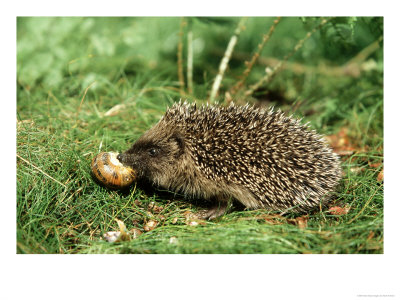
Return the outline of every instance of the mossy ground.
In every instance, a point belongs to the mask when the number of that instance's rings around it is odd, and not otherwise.
[[[349,208],[347,215],[332,215],[326,207],[308,216],[306,228],[293,221],[302,216],[289,214],[281,218],[268,211],[234,211],[216,220],[190,227],[186,219],[187,212],[196,211],[198,205],[186,201],[178,195],[136,186],[125,192],[111,191],[96,184],[90,176],[90,160],[100,151],[123,151],[161,117],[167,106],[182,97],[205,103],[226,46],[237,24],[238,18],[193,20],[194,48],[194,91],[192,95],[180,95],[176,60],[180,18],[18,18],[17,151],[17,253],[383,253],[383,183],[378,176],[383,169],[383,55],[381,46],[355,64],[359,73],[346,73],[340,68],[382,36],[381,18],[335,19],[325,30],[316,32],[289,61],[286,68],[277,74],[269,84],[256,92],[250,100],[278,107],[303,119],[319,132],[335,137],[342,132],[337,146],[341,151],[345,145],[349,154],[342,157],[344,177],[331,205]],[[269,58],[282,59],[307,32],[319,23],[319,19],[282,18],[246,84],[249,85],[265,74],[264,59]],[[218,102],[224,102],[224,94],[237,80],[261,39],[271,25],[274,18],[250,18],[239,39],[223,81]],[[108,243],[101,238],[105,232],[119,229],[115,219],[123,220],[128,230],[138,228],[144,232],[137,239],[119,243]],[[143,231],[145,223],[151,219],[159,222],[155,230]],[[118,105],[124,106],[109,117],[106,112]],[[162,208],[155,211],[154,206]]]

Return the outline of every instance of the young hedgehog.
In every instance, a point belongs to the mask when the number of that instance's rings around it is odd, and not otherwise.
[[[230,105],[229,107],[213,106],[199,106],[181,102],[168,109],[162,119],[135,142],[131,148],[118,156],[119,160],[136,171],[139,178],[144,178],[156,185],[172,191],[183,193],[189,197],[214,201],[215,206],[209,210],[199,212],[198,217],[211,219],[223,215],[226,209],[229,199],[235,199],[250,209],[265,208],[275,210],[309,211],[326,202],[341,178],[341,170],[338,157],[317,133],[293,118],[287,117],[280,111],[264,110],[247,105],[243,106]]]

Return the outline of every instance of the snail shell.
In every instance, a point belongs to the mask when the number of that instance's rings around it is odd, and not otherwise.
[[[110,152],[102,152],[95,156],[92,161],[91,168],[95,179],[100,183],[107,187],[112,188],[121,189],[131,185],[136,178],[136,172],[132,168],[124,166],[117,158],[118,153]]]

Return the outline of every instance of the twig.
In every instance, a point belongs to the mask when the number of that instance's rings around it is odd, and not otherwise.
[[[265,45],[269,40],[275,30],[276,27],[280,21],[281,17],[276,17],[278,18],[274,21],[267,34],[264,35],[263,38],[262,42],[258,45],[258,49],[257,50],[252,57],[250,61],[251,62],[245,62],[247,66],[240,79],[231,90],[231,93],[234,94],[242,87],[244,83],[251,71],[254,65],[259,57],[261,52]]]
[[[329,19],[322,19],[322,20],[319,25],[309,32],[308,32],[304,38],[298,41],[298,42],[290,53],[284,57],[284,59],[277,64],[272,70],[268,68],[266,70],[266,75],[261,78],[258,82],[250,87],[245,93],[246,96],[249,96],[263,84],[269,82],[272,78],[294,54],[295,54],[314,33],[325,25],[331,18],[327,18]]]
[[[228,45],[223,58],[222,59],[220,64],[218,73],[214,81],[210,95],[209,102],[213,102],[218,92],[225,71],[227,67],[234,48],[237,42],[238,38],[239,35],[242,30],[247,19],[248,18],[242,18],[239,23],[235,31],[233,36],[231,38]]]
[[[177,61],[178,67],[178,76],[179,82],[180,94],[183,95],[184,93],[184,87],[185,85],[183,71],[183,54],[182,56],[183,48],[183,30],[186,23],[185,19],[186,18],[182,17],[180,25],[179,39],[178,46],[177,57],[178,63]]]
[[[37,170],[43,174],[56,182],[61,185],[65,188],[67,188],[67,186],[54,178],[49,175],[33,164],[20,156],[17,153],[16,156],[23,161]]]
[[[192,96],[193,90],[193,39],[192,22],[190,18],[188,20],[188,27],[187,40],[188,44],[187,63],[187,80],[188,94]]]

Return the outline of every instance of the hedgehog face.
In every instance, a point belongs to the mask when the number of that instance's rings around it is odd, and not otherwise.
[[[130,149],[125,152],[118,155],[118,158],[124,165],[132,167],[137,172],[139,177],[146,178],[155,183],[162,186],[164,185],[165,178],[171,178],[176,171],[176,167],[179,163],[180,158],[184,151],[184,142],[182,136],[175,132],[165,132],[165,130],[156,129],[153,127],[135,142]]]

